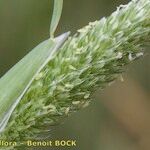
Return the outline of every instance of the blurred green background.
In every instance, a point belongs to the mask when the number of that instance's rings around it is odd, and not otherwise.
[[[123,75],[125,82],[118,81],[103,91],[96,90],[98,91],[93,95],[94,99],[90,106],[66,119],[64,123],[52,129],[50,139],[70,139],[77,140],[77,147],[67,148],[63,149],[69,150],[150,150],[150,82],[150,59],[149,50],[146,49],[144,59],[141,59],[127,67],[127,72]],[[42,41],[48,38],[49,32],[50,15],[52,14],[53,2],[52,0],[0,0],[0,77],[35,46]],[[62,17],[56,33],[58,35],[69,30],[73,33],[78,29],[92,21],[99,20],[101,17],[110,15],[120,4],[125,4],[129,2],[128,0],[115,0],[117,1],[109,0],[64,0],[64,7]],[[63,150],[62,146],[61,148],[56,148],[59,150]]]

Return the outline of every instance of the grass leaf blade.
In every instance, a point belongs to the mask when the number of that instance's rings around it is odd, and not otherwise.
[[[11,69],[0,79],[0,131],[2,131],[6,125],[13,111],[28,88],[31,84],[36,74],[51,60],[53,56],[61,45],[62,45],[67,38],[69,33],[65,33],[59,37],[54,40],[49,39],[43,42],[36,47],[27,55],[20,61]]]
[[[55,0],[54,3],[54,8],[53,12],[52,19],[50,27],[50,37],[52,37],[53,39],[54,33],[57,27],[61,16],[63,5],[63,0]]]

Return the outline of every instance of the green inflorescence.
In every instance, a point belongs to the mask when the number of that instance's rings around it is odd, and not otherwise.
[[[102,89],[117,78],[124,70],[124,66],[143,55],[143,49],[150,41],[150,0],[133,0],[127,5],[123,5],[117,8],[117,9],[109,18],[103,18],[99,21],[94,22],[81,29],[72,37],[70,37],[60,50],[55,58],[48,63],[43,70],[39,73],[13,113],[5,130],[0,136],[1,139],[5,139],[13,141],[21,141],[29,139],[35,139],[40,138],[40,134],[48,133],[53,125],[57,124],[61,119],[78,110],[87,106],[91,100],[91,96],[95,90],[98,88]]]

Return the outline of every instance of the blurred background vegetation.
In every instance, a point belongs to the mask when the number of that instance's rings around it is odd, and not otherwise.
[[[103,91],[96,90],[98,91],[94,94],[94,99],[90,106],[66,119],[64,123],[52,129],[50,139],[70,139],[77,140],[77,147],[73,148],[65,148],[63,149],[78,150],[150,150],[150,76],[150,57],[148,49],[145,53],[144,59],[141,59],[127,67],[127,72],[123,75],[125,82],[118,81]],[[42,41],[48,38],[49,32],[50,15],[52,12],[53,4],[53,0],[0,0],[0,77],[35,46]],[[119,0],[115,1],[111,0],[64,0],[64,7],[62,17],[57,32],[58,35],[69,30],[73,33],[78,29],[92,21],[99,20],[101,17],[110,15],[120,4],[125,4],[129,2],[128,0]],[[64,148],[58,148],[56,149],[61,150]]]

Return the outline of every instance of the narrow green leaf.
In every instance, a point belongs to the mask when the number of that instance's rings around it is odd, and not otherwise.
[[[0,79],[0,131],[2,131],[6,125],[13,111],[17,105],[24,94],[31,84],[34,79],[35,75],[40,72],[43,67],[51,60],[56,52],[59,48],[64,42],[67,38],[68,37],[68,33],[66,33],[53,40],[49,39],[43,42],[36,47],[19,62],[10,70]]]
[[[54,33],[57,27],[61,16],[63,5],[63,0],[55,0],[54,3],[54,8],[53,12],[52,19],[50,27],[50,37],[53,38],[54,37]]]

